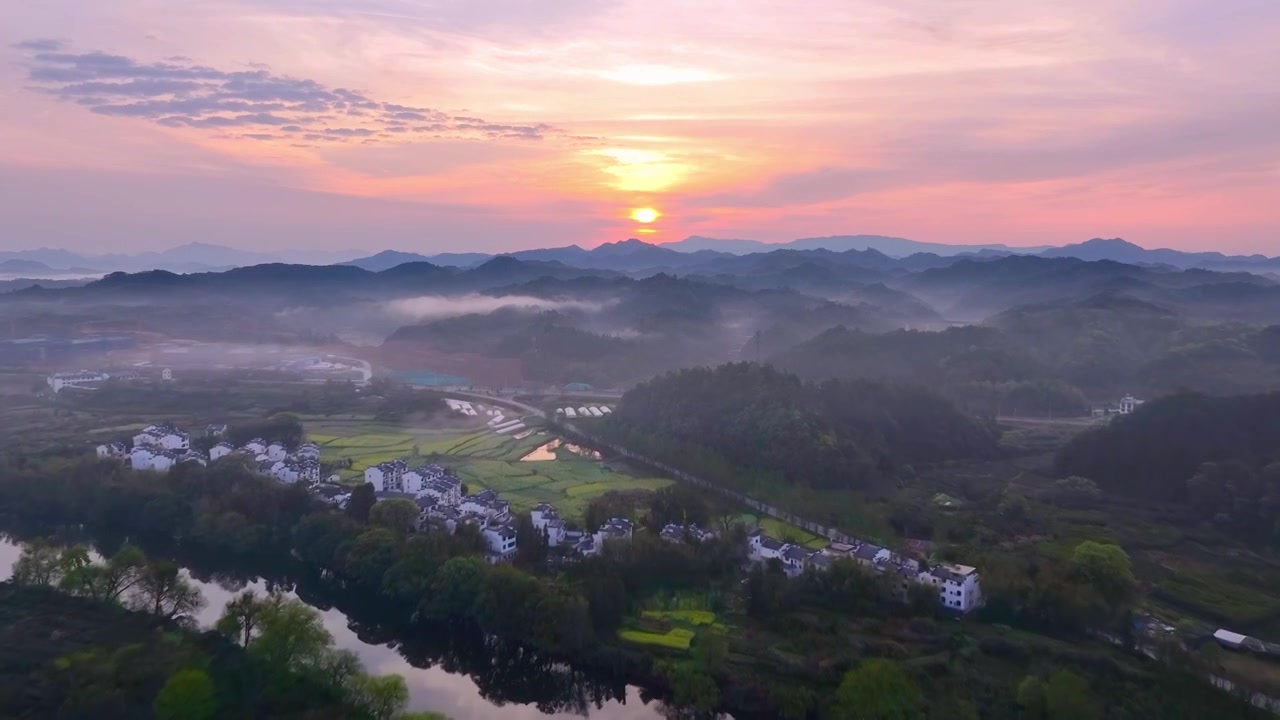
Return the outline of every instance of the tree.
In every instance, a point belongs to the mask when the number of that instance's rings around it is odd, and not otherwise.
[[[59,583],[63,575],[64,564],[63,559],[64,552],[47,540],[41,538],[28,543],[23,549],[12,570],[12,581],[17,585],[51,586]]]
[[[299,600],[279,598],[268,603],[258,618],[259,633],[249,646],[250,652],[263,660],[270,666],[295,671],[306,668],[316,667],[325,656],[333,642],[332,636],[324,627],[320,614]]]
[[[396,675],[376,676],[360,673],[350,677],[347,683],[348,699],[352,704],[366,712],[377,720],[391,720],[408,702],[408,689],[403,677]]]
[[[141,579],[148,560],[139,548],[126,544],[104,563],[98,563],[79,566],[68,571],[62,580],[61,586],[69,593],[86,597],[102,602],[116,602],[126,593],[133,589]]]
[[[347,576],[368,587],[380,589],[385,574],[396,561],[401,538],[393,531],[381,528],[366,530],[342,551],[342,570]]]
[[[833,709],[835,717],[845,720],[914,720],[919,718],[923,702],[923,694],[914,681],[895,662],[878,658],[864,661],[858,666],[845,674],[837,690]]]
[[[416,503],[407,499],[396,498],[375,503],[369,514],[369,522],[374,525],[380,526],[401,534],[405,534],[416,529],[419,513]]]
[[[710,514],[705,500],[698,490],[683,484],[675,484],[654,492],[650,497],[648,523],[651,528],[660,529],[668,524],[686,525],[692,523],[706,526]]]
[[[178,565],[165,561],[152,561],[147,564],[133,589],[132,602],[134,609],[147,612],[166,619],[187,619],[204,606],[205,601],[198,588],[192,585],[181,573]]]
[[[214,684],[206,672],[195,669],[186,669],[174,673],[160,690],[152,705],[157,720],[208,720],[214,716],[217,706]]]
[[[1024,719],[1029,720],[1043,720],[1047,713],[1044,684],[1038,676],[1028,674],[1018,686],[1016,698],[1018,705],[1022,708]]]
[[[1098,593],[1113,611],[1120,611],[1131,601],[1136,590],[1136,586],[1128,554],[1118,545],[1087,540],[1080,543],[1073,552],[1071,563],[1072,573],[1076,579],[1082,581]]]
[[[293,532],[293,546],[300,558],[305,561],[320,567],[330,569],[334,567],[339,548],[350,539],[357,535],[361,527],[351,520],[336,513],[326,513],[311,514],[296,525]]]
[[[433,592],[428,596],[423,598],[424,609],[430,617],[442,620],[469,616],[473,609],[484,585],[484,580],[488,567],[483,560],[473,557],[457,557],[449,560],[441,568],[433,585]]]
[[[372,508],[376,503],[376,493],[371,483],[364,483],[353,490],[347,504],[346,511],[349,516],[360,522],[368,522]]]
[[[522,513],[518,515],[516,523],[517,541],[516,563],[519,567],[533,570],[541,568],[547,557],[547,536],[535,527],[529,513]]]
[[[363,670],[359,657],[351,650],[338,650],[332,649],[327,652],[321,653],[310,672],[317,680],[332,688],[339,689],[346,688],[349,680]]]
[[[261,623],[265,614],[272,611],[272,605],[281,601],[281,596],[277,595],[261,598],[252,590],[247,590],[229,601],[215,626],[218,631],[234,640],[243,647],[248,648],[261,630]]]
[[[1005,489],[997,509],[1000,516],[1015,524],[1023,522],[1030,514],[1030,505],[1025,496],[1011,489]]]
[[[1048,720],[1099,720],[1102,716],[1102,712],[1094,700],[1087,682],[1083,677],[1069,670],[1060,670],[1052,674],[1044,686],[1044,697]]]

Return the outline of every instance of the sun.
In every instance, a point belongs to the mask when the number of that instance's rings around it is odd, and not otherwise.
[[[656,210],[651,208],[637,208],[632,211],[630,216],[634,221],[647,224],[653,222],[660,217],[660,213]]]

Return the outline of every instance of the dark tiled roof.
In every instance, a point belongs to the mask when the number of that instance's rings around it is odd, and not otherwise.
[[[884,549],[878,546],[869,544],[866,544],[859,547],[854,553],[857,558],[865,560],[873,560]]]

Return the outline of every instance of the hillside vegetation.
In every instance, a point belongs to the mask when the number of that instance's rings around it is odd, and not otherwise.
[[[1139,411],[1101,428],[1078,435],[1059,452],[1054,463],[1058,474],[1088,477],[1106,491],[1134,498],[1152,498],[1185,505],[1189,511],[1224,530],[1259,541],[1280,544],[1280,393],[1227,397],[1213,397],[1188,393],[1168,397],[1145,404]]]
[[[829,381],[813,384],[768,366],[737,362],[713,369],[699,368],[671,373],[629,390],[609,423],[609,431],[634,449],[731,482],[737,473],[768,476],[791,484],[814,488],[865,488],[896,474],[907,464],[987,456],[996,452],[994,431],[960,412],[950,401],[923,389],[869,381]]]

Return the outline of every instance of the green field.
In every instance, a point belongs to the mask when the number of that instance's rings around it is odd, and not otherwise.
[[[521,458],[555,438],[540,429],[519,440],[514,434],[498,435],[486,429],[468,428],[420,428],[390,425],[355,416],[342,418],[303,418],[308,438],[320,446],[322,462],[338,464],[350,458],[352,467],[338,472],[344,482],[360,482],[365,468],[378,463],[415,455],[424,460],[433,457],[452,468],[473,493],[481,489],[493,489],[517,509],[528,509],[542,502],[553,503],[567,520],[579,519],[591,499],[612,491],[645,490],[652,491],[671,484],[671,480],[659,478],[641,478],[610,470],[600,462],[561,448],[554,450],[555,460],[520,462]]]
[[[758,525],[764,533],[774,538],[813,549],[820,549],[826,547],[830,541],[826,538],[812,533],[772,517],[760,517],[750,513],[741,515],[740,519],[748,528]]]
[[[652,609],[642,611],[639,616],[627,620],[618,633],[619,638],[629,642],[666,648],[676,650],[687,651],[703,633],[721,634],[728,628],[717,620],[717,614],[707,609],[701,599],[696,597],[675,598],[663,598],[655,601],[668,609]]]
[[[619,637],[624,640],[635,643],[663,647],[678,650],[688,650],[695,635],[694,631],[676,627],[664,633],[658,633],[639,630],[619,630]]]
[[[642,612],[641,616],[646,619],[659,620],[663,619],[695,626],[710,626],[716,623],[716,614],[707,610],[647,610]]]

